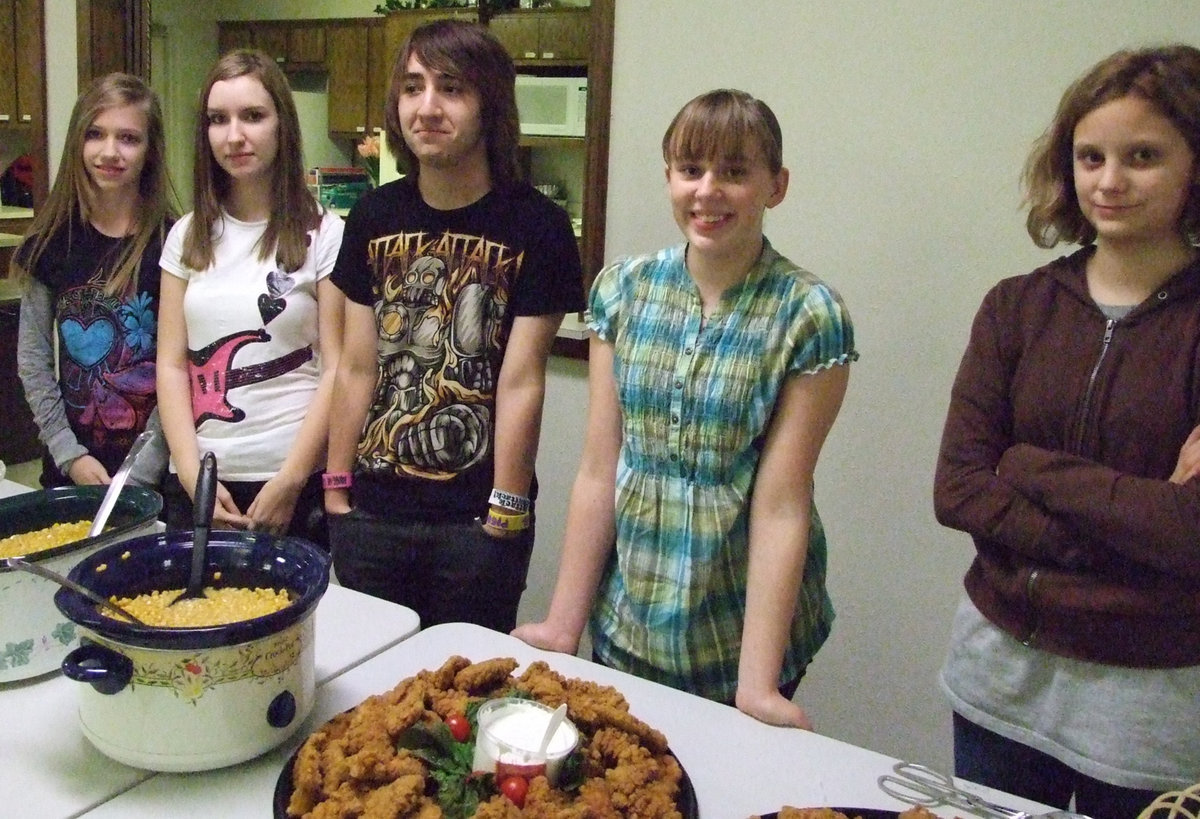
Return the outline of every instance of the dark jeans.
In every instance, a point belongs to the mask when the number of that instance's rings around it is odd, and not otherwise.
[[[989,731],[955,713],[953,717],[954,736],[955,776],[1065,810],[1074,796],[1075,810],[1095,819],[1127,819],[1138,816],[1158,795],[1158,791],[1123,788],[1085,776],[1048,755]]]
[[[518,605],[525,586],[534,540],[534,526],[510,538],[497,538],[485,533],[477,520],[430,522],[389,520],[357,510],[345,514],[328,516],[335,572],[340,585],[406,606],[418,612],[422,628],[446,622],[469,622],[505,633],[515,629]]]
[[[320,473],[315,473],[302,489],[298,497],[287,535],[309,540],[325,551],[329,551],[329,540],[323,503],[323,492]],[[166,476],[163,483],[164,522],[168,531],[181,531],[194,529],[193,504],[176,475],[172,473]],[[264,482],[231,482],[221,481],[222,485],[229,491],[239,509],[244,513],[264,486]]]

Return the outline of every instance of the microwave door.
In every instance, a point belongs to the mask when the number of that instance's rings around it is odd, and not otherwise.
[[[561,85],[525,85],[518,102],[522,133],[529,135],[562,135],[566,124],[565,117],[568,106],[566,88]]]
[[[572,77],[554,77],[530,75],[518,75],[516,85],[517,102],[522,134],[532,136],[582,137],[584,133],[587,85],[586,78]]]

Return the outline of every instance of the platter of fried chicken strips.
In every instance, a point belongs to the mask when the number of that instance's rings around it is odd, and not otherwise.
[[[386,817],[508,817],[637,816],[649,819],[694,819],[698,816],[694,789],[663,735],[632,714],[623,695],[613,687],[560,675],[542,661],[532,663],[516,676],[517,660],[497,658],[475,663],[456,655],[436,669],[422,671],[328,721],[308,737],[284,767],[275,790],[276,819],[316,818],[337,816]],[[579,731],[580,741],[566,772],[555,787],[542,775],[531,775],[522,786],[510,787],[509,777],[470,770],[475,727],[473,715],[485,701],[509,697],[527,697],[554,708],[565,702],[569,719]],[[465,716],[470,732],[461,726]]]

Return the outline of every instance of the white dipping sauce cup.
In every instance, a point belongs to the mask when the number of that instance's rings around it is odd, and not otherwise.
[[[549,742],[545,756],[539,755],[539,748],[554,710],[536,701],[513,698],[503,698],[488,701],[482,705],[477,713],[477,736],[473,762],[474,771],[493,773],[499,778],[510,775],[518,775],[528,778],[544,774],[552,786],[556,784],[563,762],[579,743],[579,732],[569,720],[563,720]]]

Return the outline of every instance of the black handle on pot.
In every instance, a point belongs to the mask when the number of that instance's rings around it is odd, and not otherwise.
[[[131,679],[133,672],[133,662],[126,656],[105,646],[92,642],[84,642],[65,656],[61,666],[64,676],[75,681],[89,683],[101,694],[112,695],[124,689]]]

